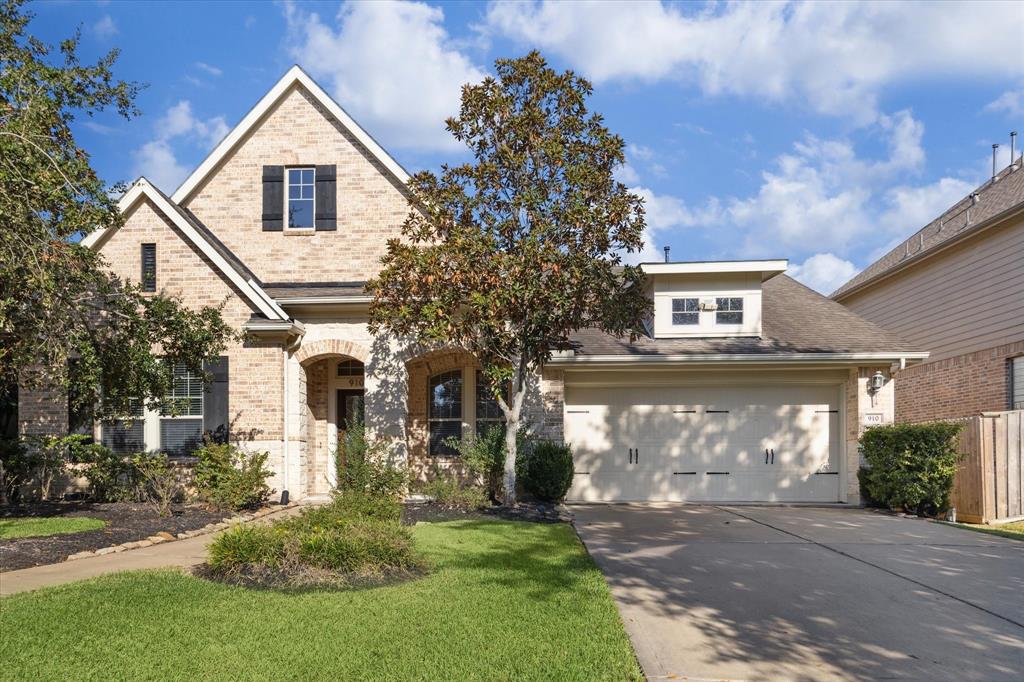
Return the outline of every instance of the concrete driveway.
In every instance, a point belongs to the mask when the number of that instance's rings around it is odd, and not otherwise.
[[[1024,680],[1024,542],[994,537],[916,519],[906,519],[852,508],[657,505],[573,505],[579,534],[605,574],[645,672],[650,679],[847,679]]]

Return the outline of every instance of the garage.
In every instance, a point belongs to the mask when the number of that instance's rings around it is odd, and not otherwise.
[[[576,501],[839,502],[845,481],[841,481],[843,386],[832,377],[822,376],[809,383],[793,383],[674,385],[602,385],[598,382],[566,383],[564,416],[565,439],[574,448],[575,476],[568,498]]]

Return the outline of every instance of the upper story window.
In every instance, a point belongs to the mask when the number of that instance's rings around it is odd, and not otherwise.
[[[716,299],[716,323],[721,324],[743,324],[743,297],[720,297]]]
[[[699,302],[697,298],[674,298],[672,301],[672,325],[697,325],[699,322]]]
[[[435,375],[429,379],[428,408],[429,456],[457,456],[457,452],[447,442],[449,438],[462,438],[463,402],[463,379],[461,370],[455,370]]]
[[[145,292],[156,292],[156,243],[143,243],[141,246],[141,278],[142,290]]]
[[[287,168],[287,211],[289,228],[314,228],[314,206],[315,172],[313,167]]]

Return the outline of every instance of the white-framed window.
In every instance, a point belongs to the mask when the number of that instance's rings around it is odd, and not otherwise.
[[[311,167],[295,167],[286,169],[286,185],[287,227],[300,229],[314,228],[315,194],[315,169]]]
[[[204,387],[201,375],[189,371],[184,364],[176,363],[172,368],[172,384],[164,399],[164,407],[159,410],[145,409],[141,401],[132,401],[131,413],[128,417],[103,423],[101,427],[101,442],[117,454],[127,455],[140,452],[157,451],[173,456],[189,455],[202,445],[204,404]]]
[[[463,377],[461,368],[431,376],[428,383],[428,455],[434,457],[448,457],[457,456],[458,452],[447,443],[448,438],[462,438],[463,410]]]
[[[1010,361],[1011,365],[1010,370],[1010,390],[1011,394],[1010,409],[1024,409],[1024,356],[1012,358]]]
[[[339,377],[365,376],[365,368],[363,363],[357,360],[340,360],[337,365],[336,375]]]
[[[159,429],[159,450],[169,455],[184,455],[189,454],[201,445],[203,424],[203,382],[201,376],[189,371],[185,364],[177,363],[172,368],[173,379],[171,389],[165,397],[165,409],[160,416]]]
[[[481,371],[477,370],[475,375],[476,379],[475,432],[478,438],[484,435],[494,426],[504,423],[504,416],[486,377]]]
[[[674,298],[672,301],[672,325],[697,325],[699,322],[699,300],[696,298]]]
[[[743,323],[743,297],[718,297],[716,300],[716,324],[724,324],[737,325]]]

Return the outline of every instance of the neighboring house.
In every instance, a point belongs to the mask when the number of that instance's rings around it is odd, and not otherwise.
[[[928,361],[899,371],[896,386],[896,420],[910,422],[975,415],[981,412],[1024,408],[1024,172],[1019,159],[838,289],[831,297],[860,315],[896,333],[930,354]]]
[[[143,280],[151,290],[177,293],[190,305],[225,303],[225,320],[249,334],[212,367],[214,381],[208,392],[180,367],[175,396],[191,398],[189,413],[173,418],[146,411],[134,421],[96,426],[103,441],[124,452],[149,448],[186,454],[206,431],[230,430],[247,447],[270,452],[274,487],[296,499],[328,493],[335,476],[332,455],[349,419],[364,418],[375,437],[393,439],[396,451],[420,477],[459,463],[445,439],[477,432],[501,419],[493,398],[481,386],[474,357],[455,349],[422,349],[368,333],[365,282],[376,274],[388,239],[397,237],[407,212],[406,172],[298,67],[292,68],[170,197],[140,178],[119,202],[126,224],[116,231],[91,233],[85,243],[101,252],[120,276]],[[569,497],[588,500],[857,501],[857,438],[864,425],[892,421],[891,365],[922,360],[927,354],[785,276],[785,260],[702,263],[657,263],[644,265],[655,306],[648,337],[633,343],[589,330],[579,333],[571,350],[558,353],[532,383],[526,417],[537,435],[571,442],[577,457],[577,476]],[[67,406],[41,392],[21,391],[21,431],[67,428]]]

